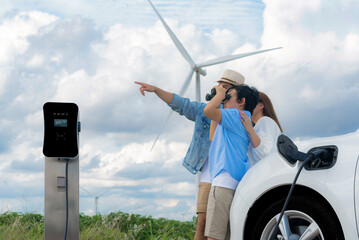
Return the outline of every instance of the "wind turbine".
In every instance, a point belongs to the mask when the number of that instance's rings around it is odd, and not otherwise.
[[[200,75],[206,76],[206,72],[203,68],[205,67],[222,63],[249,56],[261,53],[278,49],[283,48],[280,47],[269,49],[252,52],[238,54],[217,58],[198,64],[195,63],[184,47],[166,23],[154,6],[150,0],[148,0],[153,9],[171,38],[177,48],[189,64],[191,68],[184,82],[179,94],[181,96],[185,93],[188,88],[192,78],[195,71],[196,73],[196,81],[195,98],[199,103],[201,98],[200,93]],[[173,111],[170,111],[160,130],[159,134],[157,136],[150,150],[152,150],[156,143]]]
[[[98,201],[100,196],[111,190],[112,189],[108,189],[104,191],[99,194],[95,195],[90,192],[84,188],[80,186],[80,188],[93,197],[94,197],[94,212],[96,216],[98,212],[97,210],[98,206]]]

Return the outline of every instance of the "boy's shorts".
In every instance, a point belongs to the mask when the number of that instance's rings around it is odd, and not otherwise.
[[[213,238],[222,240],[230,238],[230,226],[229,224],[230,208],[234,195],[234,190],[227,188],[212,186],[209,195],[206,220],[205,236]]]
[[[211,183],[204,182],[200,182],[199,185],[199,187],[197,199],[197,214],[200,213],[206,213],[207,211],[208,198],[211,187]]]

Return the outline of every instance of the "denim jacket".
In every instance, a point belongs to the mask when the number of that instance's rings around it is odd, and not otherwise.
[[[183,115],[188,119],[195,122],[195,127],[191,143],[184,159],[182,165],[193,174],[196,174],[200,170],[204,163],[207,159],[210,146],[209,133],[211,120],[207,117],[205,115],[203,111],[207,103],[191,102],[188,98],[184,98],[174,94],[174,97],[172,101],[169,105],[172,109],[172,110],[177,112],[181,115]]]

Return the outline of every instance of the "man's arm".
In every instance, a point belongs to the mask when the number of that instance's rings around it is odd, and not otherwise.
[[[169,104],[172,102],[174,95],[171,93],[163,90],[155,86],[148,84],[140,82],[135,82],[135,83],[140,85],[140,91],[143,96],[145,96],[145,91],[149,92],[153,92],[162,100],[168,104]]]
[[[217,93],[216,94],[209,103],[208,103],[204,109],[204,114],[209,118],[220,123],[221,123],[222,117],[221,111],[220,109],[220,105],[222,101],[225,97],[225,93],[226,91],[222,86],[218,85],[213,88],[215,88]]]

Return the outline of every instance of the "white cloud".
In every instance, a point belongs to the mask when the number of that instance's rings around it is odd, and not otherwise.
[[[36,11],[29,12],[21,12],[11,18],[7,18],[3,20],[0,24],[0,71],[0,96],[2,95],[7,87],[9,77],[10,73],[14,70],[13,62],[16,57],[24,53],[27,49],[29,45],[29,41],[28,38],[37,34],[40,28],[51,23],[55,22],[58,18],[54,16],[47,13]]]
[[[0,26],[0,35],[2,36],[0,40],[0,64],[11,61],[14,57],[25,52],[29,44],[27,38],[32,35],[35,35],[38,31],[40,27],[44,26],[56,21],[58,19],[57,17],[43,12],[37,11],[33,11],[29,12],[21,12],[11,19],[5,19]]]
[[[104,152],[102,149],[102,144],[93,145],[87,144],[81,150],[85,158],[81,160],[88,164],[91,164],[91,158],[98,158],[97,167],[91,169],[91,173],[96,175],[98,179],[106,179],[117,178],[140,179],[161,177],[165,178],[170,177],[171,172],[176,172],[175,168],[182,168],[181,164],[183,156],[185,155],[187,144],[178,142],[167,142],[163,140],[159,140],[154,151],[150,151],[153,142],[143,143],[145,144],[134,143],[130,143],[121,147],[114,147],[114,152]],[[81,165],[86,168],[86,163]],[[110,146],[104,146],[104,148],[108,147]]]
[[[27,67],[32,68],[40,67],[42,65],[43,61],[43,57],[40,55],[36,55],[32,57],[30,61],[28,61],[27,65],[26,63]]]

